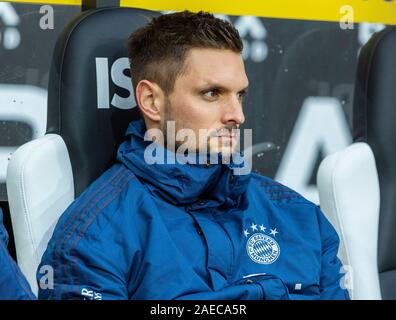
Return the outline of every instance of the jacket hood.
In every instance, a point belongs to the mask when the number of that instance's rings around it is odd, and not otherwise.
[[[239,156],[239,166],[232,157],[228,164],[222,164],[222,156],[218,154],[218,164],[199,164],[197,155],[188,156],[187,163],[180,163],[173,152],[152,141],[144,141],[144,135],[146,131],[144,121],[141,119],[130,123],[126,132],[126,140],[120,145],[117,155],[117,159],[133,172],[149,189],[155,195],[175,205],[190,205],[194,208],[205,207],[228,207],[238,205],[241,198],[247,187],[251,174],[243,175],[234,174],[239,169],[244,168],[248,165],[241,152]],[[154,150],[153,156],[160,155],[164,162],[154,163],[145,160],[145,150],[147,158],[147,150]],[[167,159],[176,159],[172,161]]]

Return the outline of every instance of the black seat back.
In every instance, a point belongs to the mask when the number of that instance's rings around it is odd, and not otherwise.
[[[396,299],[396,166],[396,27],[388,27],[373,36],[370,40],[362,49],[360,53],[354,100],[354,141],[365,141],[370,145],[375,155],[380,185],[380,214],[378,260],[381,288],[383,299]]]
[[[125,131],[130,121],[139,117],[139,113],[135,105],[127,55],[127,39],[134,30],[144,25],[153,17],[160,14],[144,10],[125,8],[105,8],[85,12],[70,23],[57,42],[51,67],[48,94],[48,110],[47,133],[55,133],[62,136],[67,146],[72,165],[76,197],[95,179],[102,173],[114,162],[116,149],[123,139]]]

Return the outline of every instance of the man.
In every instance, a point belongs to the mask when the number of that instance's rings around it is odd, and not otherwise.
[[[242,102],[248,86],[248,81],[241,56],[243,46],[237,30],[230,24],[205,13],[178,12],[154,18],[149,24],[133,33],[128,41],[135,98],[144,120],[131,123],[126,133],[126,140],[119,148],[116,163],[98,179],[68,208],[59,221],[40,265],[50,265],[54,271],[52,284],[40,289],[38,298],[45,299],[335,299],[348,299],[347,291],[341,288],[342,277],[340,261],[336,258],[339,242],[338,236],[318,207],[290,189],[268,178],[254,174],[237,174],[235,169],[245,166],[245,161],[237,164],[231,154],[236,154],[236,130],[244,121]],[[197,156],[210,156],[203,160],[213,160],[213,155],[217,155],[218,163],[195,161]],[[188,154],[188,160],[185,164],[171,159]],[[152,161],[162,155],[165,162]],[[39,283],[43,274],[37,273]],[[175,126],[175,131],[169,129],[170,124]]]

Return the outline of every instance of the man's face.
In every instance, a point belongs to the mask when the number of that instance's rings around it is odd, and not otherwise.
[[[175,120],[176,133],[183,129],[191,129],[191,134],[183,141],[176,142],[176,149],[180,144],[189,145],[195,140],[195,149],[204,150],[215,153],[220,152],[228,155],[232,153],[235,148],[238,138],[231,129],[236,129],[245,120],[242,108],[242,100],[247,91],[248,81],[241,55],[230,50],[194,48],[189,51],[186,58],[186,67],[184,72],[176,78],[173,92],[168,96],[164,114],[161,118],[161,126],[166,136],[166,121]],[[208,130],[205,137],[200,136],[200,129]]]

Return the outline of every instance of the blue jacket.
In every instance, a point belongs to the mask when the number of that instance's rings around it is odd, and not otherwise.
[[[119,148],[116,163],[90,186],[65,212],[58,223],[41,262],[54,268],[54,289],[39,290],[39,299],[348,299],[348,293],[340,287],[342,265],[336,256],[339,243],[337,234],[318,207],[290,189],[268,178],[254,174],[233,175],[233,165],[147,164],[144,159],[144,150],[151,142],[143,141],[144,127],[143,121],[131,122],[127,132],[127,139]]]
[[[3,224],[3,214],[0,208],[0,300],[24,300],[37,299],[32,292],[29,284],[17,265],[9,254],[7,249],[8,241],[8,234]]]

